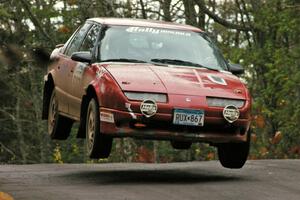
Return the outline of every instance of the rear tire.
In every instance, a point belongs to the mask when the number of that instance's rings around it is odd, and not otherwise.
[[[93,98],[92,98],[89,103],[86,118],[86,130],[87,148],[87,152],[89,157],[93,159],[106,158],[108,158],[110,154],[112,146],[112,137],[105,135],[100,132],[100,124],[99,107],[98,102]]]
[[[53,89],[49,104],[48,119],[48,134],[50,135],[51,139],[64,140],[65,140],[69,137],[73,123],[73,120],[70,119],[66,117],[62,116],[58,113],[58,99],[57,101],[55,90]]]
[[[218,152],[219,160],[222,166],[226,168],[237,169],[242,168],[247,160],[250,148],[250,139],[249,134],[250,136],[250,130],[248,133],[248,137],[247,142],[237,143],[227,143],[218,145]]]
[[[181,150],[185,150],[190,148],[192,144],[192,142],[182,141],[171,141],[171,146],[175,149]]]

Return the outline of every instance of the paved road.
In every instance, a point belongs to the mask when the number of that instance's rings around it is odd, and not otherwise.
[[[206,200],[210,199],[235,200],[300,200],[300,160],[263,160],[261,161],[248,161],[245,167],[240,170],[231,170],[222,168],[217,161],[162,164],[50,164],[28,165],[4,165],[0,166],[0,191],[10,194],[17,200],[33,200],[38,199],[61,200],[71,200],[75,199],[86,200],[100,199],[105,200],[176,200],[201,199]]]

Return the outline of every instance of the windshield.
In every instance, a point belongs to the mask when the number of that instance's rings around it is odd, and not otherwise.
[[[101,41],[99,60],[102,61],[125,61],[146,62],[166,64],[181,65],[199,67],[203,67],[216,70],[225,70],[227,69],[225,61],[219,51],[211,41],[202,33],[187,31],[168,29],[144,27],[124,26],[110,26],[112,27],[107,27],[103,33]]]

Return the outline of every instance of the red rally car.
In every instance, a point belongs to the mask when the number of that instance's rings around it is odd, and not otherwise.
[[[172,23],[144,20],[101,18],[93,18],[88,20],[80,27],[76,31],[65,44],[56,46],[50,57],[52,61],[44,78],[43,111],[43,119],[48,119],[48,132],[52,139],[67,139],[74,121],[80,123],[77,137],[87,139],[87,151],[90,158],[107,158],[110,154],[113,137],[131,137],[143,139],[168,140],[175,149],[187,149],[195,142],[205,142],[218,148],[219,160],[224,167],[233,168],[241,168],[247,160],[250,144],[250,123],[251,97],[246,87],[236,75],[244,73],[240,66],[228,63],[206,33],[195,27]]]

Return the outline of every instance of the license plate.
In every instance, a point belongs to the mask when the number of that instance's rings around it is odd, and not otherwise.
[[[173,124],[179,125],[196,126],[203,126],[204,124],[204,110],[199,110],[181,109],[174,109],[173,122]]]

